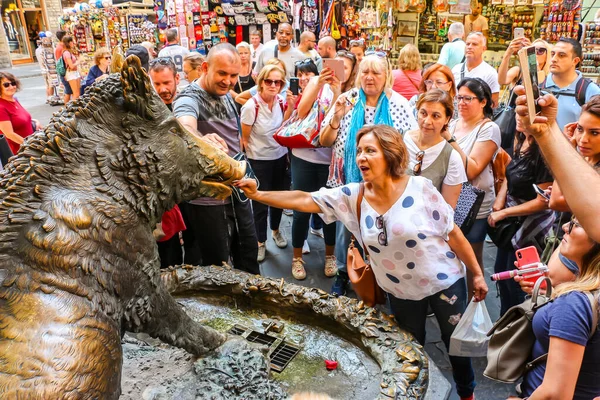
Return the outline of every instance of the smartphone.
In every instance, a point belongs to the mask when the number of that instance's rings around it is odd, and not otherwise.
[[[325,58],[324,60],[323,58],[323,68],[327,68],[331,69],[334,73],[335,76],[341,81],[345,81],[345,76],[344,61],[342,60]]]
[[[530,46],[521,49],[518,53],[521,71],[523,78],[523,84],[526,90],[526,94],[530,123],[533,124],[537,113],[541,111],[541,109],[538,104],[538,100],[540,96],[540,93],[538,79],[538,75],[537,60],[535,50],[535,46]]]
[[[299,78],[293,77],[294,78],[290,78],[289,84],[289,88],[293,95],[298,95],[299,93]]]
[[[514,33],[513,36],[515,39],[520,38],[524,38],[525,36],[525,32],[524,28],[520,28],[518,27],[514,29]]]
[[[550,196],[547,195],[544,190],[539,187],[538,185],[534,184],[533,185],[534,189],[536,192],[538,194],[544,198],[544,199],[549,200],[550,200]]]
[[[516,254],[517,264],[517,268],[520,269],[532,267],[532,264],[536,264],[540,262],[540,259],[537,250],[535,246],[530,246],[525,248],[516,250]],[[524,280],[529,281],[527,282],[535,283],[540,276],[544,275],[540,272],[536,272],[529,274],[523,275]]]

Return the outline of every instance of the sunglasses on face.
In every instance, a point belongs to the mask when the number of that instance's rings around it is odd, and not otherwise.
[[[12,86],[16,87],[17,85],[15,81],[11,81],[9,82],[5,82],[2,84],[4,88],[8,88],[8,87]]]
[[[109,60],[111,59],[111,56],[105,56],[104,59]]]
[[[544,47],[539,47],[535,49],[536,54],[539,55],[543,55],[547,53],[547,49]]]
[[[278,80],[266,79],[263,81],[265,85],[270,86],[275,86],[280,87],[283,85],[283,81],[282,80]]]
[[[419,151],[416,155],[417,164],[413,167],[413,173],[415,176],[419,176],[421,174],[421,170],[424,156],[424,151]]]
[[[573,217],[570,221],[567,229],[567,233],[570,234],[571,234],[572,231],[574,226],[581,227],[580,223]]]
[[[387,246],[388,244],[386,227],[385,226],[385,222],[383,218],[383,216],[378,216],[376,219],[376,228],[380,230],[382,230],[381,231],[378,236],[378,243],[383,246]]]
[[[456,97],[457,103],[460,103],[462,101],[467,105],[471,103],[473,99],[477,99],[476,98],[475,96],[469,96],[457,95]]]

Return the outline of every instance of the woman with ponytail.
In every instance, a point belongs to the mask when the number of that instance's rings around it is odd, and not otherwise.
[[[409,108],[408,101],[400,95],[392,90],[393,78],[390,64],[384,52],[368,51],[360,64],[354,88],[340,95],[332,108],[328,113],[321,125],[320,142],[322,146],[333,148],[327,187],[332,188],[362,181],[361,173],[356,163],[356,138],[358,130],[368,125],[381,124],[395,128],[401,136],[410,129],[415,129],[417,124]],[[345,262],[351,234],[342,224],[337,224],[336,257],[338,264],[338,277],[334,283],[332,293],[339,295],[344,294],[348,282]]]

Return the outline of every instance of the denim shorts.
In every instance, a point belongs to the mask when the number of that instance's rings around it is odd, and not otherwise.
[[[488,225],[487,218],[484,218],[476,220],[468,234],[465,236],[470,243],[480,243],[484,242],[487,233],[487,229]]]
[[[59,75],[60,80],[64,87],[64,94],[68,95],[72,95],[73,93],[70,84],[66,81],[64,76],[61,76]]]

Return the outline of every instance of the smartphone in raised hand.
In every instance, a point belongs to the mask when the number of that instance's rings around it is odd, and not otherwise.
[[[291,77],[290,80],[289,88],[293,95],[298,95],[299,93],[299,78],[295,77]]]
[[[339,59],[330,59],[327,58],[323,59],[323,67],[331,69],[334,73],[334,76],[338,78],[341,82],[345,81],[344,61]]]
[[[524,28],[520,28],[518,27],[514,29],[514,33],[513,35],[514,39],[520,38],[524,38],[525,36],[525,32]]]
[[[529,46],[519,50],[518,54],[523,80],[523,84],[525,88],[526,92],[527,103],[530,123],[533,124],[536,116],[541,110],[538,104],[540,94],[538,78],[538,71],[537,60],[535,50],[535,46]]]

